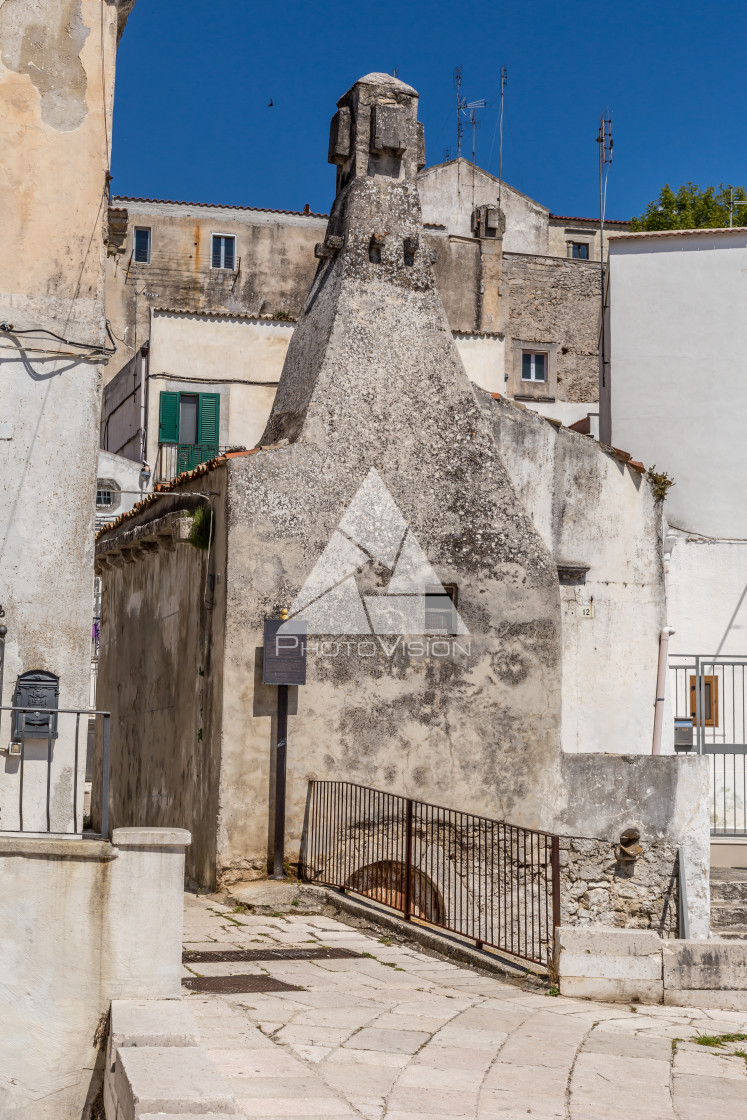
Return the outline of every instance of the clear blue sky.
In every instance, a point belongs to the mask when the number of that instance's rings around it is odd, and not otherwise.
[[[665,182],[747,183],[747,152],[743,137],[747,5],[730,1],[716,5],[693,2],[559,3],[508,0],[502,4],[411,0],[362,3],[330,1],[261,3],[245,0],[138,0],[120,44],[114,120],[113,191],[118,194],[294,209],[328,210],[334,190],[334,170],[326,161],[329,122],[337,100],[359,75],[398,67],[399,77],[419,90],[428,164],[442,162],[446,148],[456,151],[454,68],[462,66],[466,98],[488,100],[477,135],[477,162],[498,174],[498,77],[501,64],[509,69],[505,108],[504,179],[559,214],[594,216],[599,212],[596,133],[601,109],[609,105],[613,118],[615,156],[609,180],[607,215],[619,219],[639,213]],[[469,155],[470,133],[467,125],[463,153]]]

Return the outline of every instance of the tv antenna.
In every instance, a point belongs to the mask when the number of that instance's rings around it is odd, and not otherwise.
[[[597,138],[599,154],[600,229],[600,271],[601,293],[601,328],[600,351],[600,377],[602,390],[606,387],[606,374],[607,358],[606,354],[605,293],[604,227],[608,176],[613,157],[612,119],[608,108],[601,115]]]
[[[500,79],[500,88],[499,141],[499,182],[498,203],[499,209],[501,205],[502,169],[503,133],[504,105],[504,93],[507,82],[507,70],[506,66],[501,66]]]

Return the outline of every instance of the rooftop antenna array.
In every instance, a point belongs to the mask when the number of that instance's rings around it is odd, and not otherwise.
[[[606,309],[605,290],[604,227],[608,176],[613,157],[612,119],[608,108],[601,115],[597,138],[599,154],[600,230],[600,261],[601,307],[600,364],[600,374],[601,388],[605,388],[607,368],[605,314]]]
[[[461,150],[463,134],[463,126],[462,117],[469,118],[472,130],[472,170],[473,202],[474,204],[475,138],[476,127],[479,123],[476,118],[476,110],[486,108],[487,102],[483,99],[468,102],[461,94],[461,87],[463,78],[461,67],[457,67],[455,71],[456,96],[457,100],[457,159],[461,159]],[[458,168],[458,193],[459,191],[459,166]]]

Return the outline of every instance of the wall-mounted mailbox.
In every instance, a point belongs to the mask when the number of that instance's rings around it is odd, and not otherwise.
[[[692,718],[681,718],[677,717],[674,721],[674,744],[676,753],[691,751],[694,745],[693,722]]]
[[[35,738],[40,739],[57,738],[57,730],[59,698],[59,678],[54,674],[41,670],[32,670],[20,675],[17,679],[12,701],[14,708],[31,709],[25,712],[16,710],[13,714],[13,740]]]

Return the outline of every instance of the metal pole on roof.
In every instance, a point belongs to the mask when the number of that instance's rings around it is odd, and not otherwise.
[[[607,176],[612,160],[613,146],[611,117],[606,109],[601,116],[597,139],[599,147],[599,180],[600,202],[600,261],[601,307],[600,357],[600,389],[606,388],[606,366],[605,295],[604,226]]]
[[[499,181],[498,206],[500,209],[501,203],[502,173],[503,130],[504,110],[504,92],[507,81],[507,69],[505,65],[501,67],[500,84],[500,97],[499,152]]]

